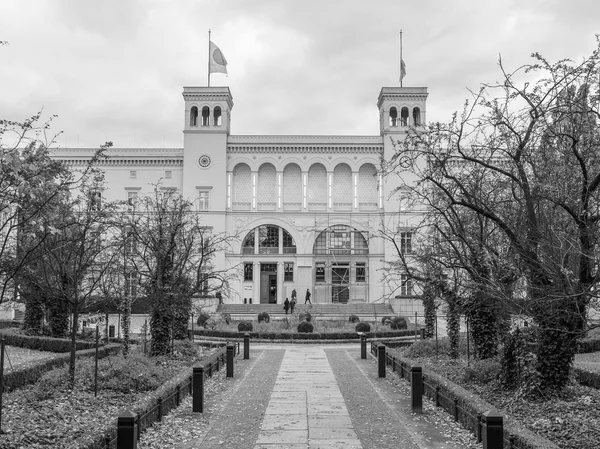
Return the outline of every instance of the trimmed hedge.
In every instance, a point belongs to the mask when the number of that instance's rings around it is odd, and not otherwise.
[[[309,312],[305,312],[299,315],[299,319],[302,323],[302,321],[310,322],[312,318],[312,316]]]
[[[253,323],[249,321],[241,321],[238,325],[238,332],[249,332],[253,331]],[[234,332],[229,332],[232,334],[237,336],[238,335]],[[199,331],[195,331],[196,334]]]
[[[21,324],[21,323],[17,321],[7,320],[0,320],[0,329],[13,328],[20,328]]]
[[[259,323],[264,321],[265,323],[269,323],[270,321],[270,315],[266,312],[262,312],[258,314],[258,321]]]
[[[298,333],[313,333],[314,327],[311,322],[306,321],[302,321],[298,326]]]
[[[356,315],[350,315],[348,321],[351,323],[356,323],[360,322],[360,318]]]
[[[589,353],[596,352],[600,351],[600,338],[588,338],[580,341],[578,348],[578,353]]]
[[[318,339],[337,340],[359,340],[359,335],[355,332],[318,333],[308,334],[300,334],[293,332],[273,332],[269,333],[263,332],[249,332],[251,338],[259,339],[274,340]],[[199,336],[225,338],[240,338],[239,332],[218,330],[200,329],[195,329],[194,334]],[[369,332],[366,334],[367,338],[390,338],[406,336],[414,337],[414,330],[401,330],[399,331],[389,331]]]
[[[600,373],[596,373],[581,369],[582,368],[573,367],[573,371],[576,379],[580,384],[591,388],[600,389]]]
[[[440,404],[449,414],[454,414],[454,400],[456,399],[459,408],[458,419],[462,426],[477,435],[478,424],[475,418],[478,413],[484,413],[489,410],[496,410],[498,409],[471,392],[427,368],[422,368],[424,388],[424,394],[435,401],[436,389],[439,389]],[[504,417],[504,432],[505,440],[514,435],[515,447],[522,449],[558,449],[559,447],[547,439],[535,433],[528,428],[514,420]],[[398,376],[402,372],[404,379],[410,382],[410,369],[412,365],[421,365],[417,362],[401,356],[397,351],[389,350],[395,360],[395,364]]]
[[[46,336],[31,336],[18,333],[13,329],[3,329],[0,333],[5,339],[5,344],[35,350],[61,353],[70,352],[71,348],[71,339],[54,338]],[[76,351],[95,348],[95,341],[81,341],[79,339],[76,343]]]
[[[13,371],[4,373],[4,386],[7,392],[36,382],[44,373],[68,363],[70,359],[70,354],[59,354],[56,358],[43,361],[36,365]],[[121,346],[114,344],[100,347],[98,351],[98,357],[103,358],[111,355],[115,355],[120,352]],[[91,357],[95,357],[95,348],[77,351],[76,358]]]

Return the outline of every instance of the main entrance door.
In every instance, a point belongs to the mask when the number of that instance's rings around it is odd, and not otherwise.
[[[347,264],[336,264],[332,265],[332,302],[347,303],[349,299],[349,286],[350,282],[349,273],[350,275],[349,265]]]
[[[276,303],[277,299],[277,264],[262,264],[261,262],[260,269],[261,270],[260,277],[260,304],[269,303]]]

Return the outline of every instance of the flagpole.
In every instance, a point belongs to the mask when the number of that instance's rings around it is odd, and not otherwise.
[[[210,87],[210,43],[211,31],[209,28],[208,33],[209,40],[208,59],[208,87]]]
[[[402,51],[402,30],[400,30],[400,84],[401,86],[399,87],[403,87],[402,67],[403,56]]]

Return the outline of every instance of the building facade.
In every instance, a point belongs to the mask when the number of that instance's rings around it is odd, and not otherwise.
[[[382,226],[391,226],[399,232],[403,250],[410,252],[414,212],[402,210],[398,195],[392,195],[398,185],[394,178],[383,176],[383,165],[394,153],[394,141],[402,140],[410,125],[419,126],[426,122],[427,87],[383,87],[377,101],[380,120],[379,133],[371,136],[249,135],[231,135],[231,114],[234,104],[229,87],[184,87],[183,148],[110,148],[107,159],[100,162],[106,176],[106,189],[101,193],[107,200],[123,200],[150,193],[159,181],[162,188],[175,190],[194,202],[197,213],[202,215],[202,224],[215,232],[223,231],[238,237],[233,247],[213,261],[216,266],[236,269],[240,275],[232,293],[224,301],[234,303],[281,303],[296,290],[299,302],[303,302],[308,289],[313,303],[390,302],[398,313],[413,313],[421,308],[410,282],[392,285],[384,281],[387,262],[398,259],[396,251],[378,234]],[[55,157],[66,161],[75,168],[85,163],[95,150],[76,148],[56,149]]]

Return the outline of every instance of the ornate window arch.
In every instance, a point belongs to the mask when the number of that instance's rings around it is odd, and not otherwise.
[[[294,239],[286,229],[276,225],[268,224],[256,227],[247,233],[242,243],[241,250],[242,254],[296,254],[296,245]]]

